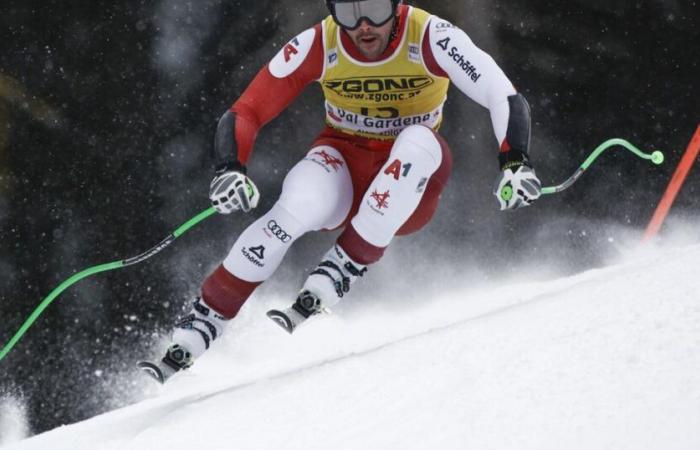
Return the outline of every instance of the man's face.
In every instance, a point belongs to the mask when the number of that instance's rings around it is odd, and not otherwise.
[[[376,27],[363,20],[360,26],[354,30],[345,30],[364,57],[370,60],[377,60],[382,54],[388,46],[391,35],[396,18],[394,18],[380,27]]]

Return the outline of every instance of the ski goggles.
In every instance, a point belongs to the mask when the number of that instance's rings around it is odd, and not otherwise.
[[[394,0],[375,0],[343,1],[339,1],[329,2],[330,10],[335,22],[341,27],[347,30],[353,30],[358,29],[364,19],[373,26],[379,27],[387,23],[394,17],[396,7],[400,1]]]

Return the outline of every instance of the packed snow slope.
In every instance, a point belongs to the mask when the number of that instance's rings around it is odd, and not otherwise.
[[[394,300],[366,302],[311,321],[290,337],[262,315],[270,303],[251,305],[216,348],[164,388],[153,387],[141,403],[6,446],[6,450],[121,449],[337,449],[515,449],[633,449],[698,450],[700,441],[700,244],[640,252],[609,267],[553,281],[514,283],[498,288],[444,292],[429,300],[402,307]],[[271,302],[280,307],[284,302],[277,298]]]

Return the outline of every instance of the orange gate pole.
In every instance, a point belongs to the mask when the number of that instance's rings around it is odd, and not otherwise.
[[[647,241],[654,237],[659,231],[669,212],[697,157],[700,150],[700,124],[687,148],[685,153],[674,174],[665,193],[660,202],[646,230],[643,241]]]

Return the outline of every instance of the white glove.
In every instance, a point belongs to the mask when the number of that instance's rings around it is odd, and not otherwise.
[[[526,165],[521,165],[516,168],[503,170],[499,175],[494,186],[493,193],[496,197],[499,203],[501,211],[506,210],[512,210],[527,206],[531,204],[541,196],[541,183],[535,173],[534,169]]]
[[[259,191],[253,182],[245,175],[237,171],[225,171],[214,178],[211,184],[209,196],[213,206],[220,214],[227,214],[240,210],[248,212],[257,206],[260,198]]]

